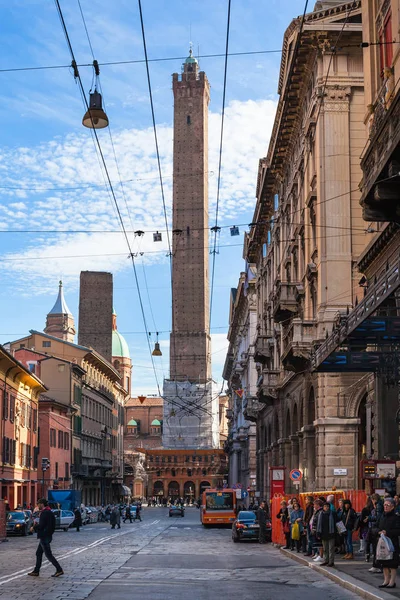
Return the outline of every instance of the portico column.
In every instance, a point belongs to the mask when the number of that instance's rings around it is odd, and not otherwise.
[[[303,488],[307,491],[311,491],[315,490],[315,474],[316,458],[315,435],[315,429],[314,425],[306,425],[302,428],[303,448],[303,475],[304,479]]]
[[[288,476],[291,469],[291,444],[289,438],[282,438],[278,440],[279,447],[280,453],[279,451],[280,457],[280,464],[286,467],[286,482],[285,489],[290,492],[291,488],[291,482]]]

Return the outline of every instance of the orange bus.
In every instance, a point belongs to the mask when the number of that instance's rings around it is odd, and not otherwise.
[[[201,523],[205,526],[212,525],[232,524],[236,517],[236,491],[232,489],[206,489],[202,495],[202,500],[200,514]]]

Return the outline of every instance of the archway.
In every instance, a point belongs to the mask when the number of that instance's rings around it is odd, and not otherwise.
[[[193,481],[186,481],[184,485],[184,499],[189,499],[190,502],[192,502],[194,498],[195,494],[195,485]]]
[[[202,481],[200,484],[200,494],[202,494],[205,490],[206,489],[211,487],[211,486],[210,482],[206,481]]]
[[[153,496],[163,496],[164,494],[164,489],[163,482],[158,480],[159,481],[155,481],[153,487]]]
[[[176,481],[171,481],[168,486],[168,497],[171,497],[172,499],[176,498],[175,499],[179,497],[179,483]]]

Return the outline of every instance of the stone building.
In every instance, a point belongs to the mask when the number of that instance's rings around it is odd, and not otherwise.
[[[202,483],[204,488],[205,477],[209,475],[209,485],[215,485],[226,478],[227,464],[222,450],[203,450],[199,455],[199,450],[177,451],[163,448],[163,398],[156,396],[141,396],[129,398],[126,402],[125,411],[124,458],[125,462],[124,482],[132,491],[132,497],[165,497],[176,494],[168,493],[172,489],[192,499],[198,497]],[[220,430],[220,435],[223,440],[227,434],[227,428],[225,412],[227,405],[227,396],[221,396],[219,400],[220,412],[219,418]],[[192,456],[197,457],[192,460]]]
[[[400,25],[400,0],[364,0],[362,4],[362,22],[364,49],[365,102],[363,108],[363,119],[365,142],[362,147],[360,183],[363,218],[370,234],[357,259],[359,290],[351,311],[342,311],[337,320],[335,328],[312,355],[312,368],[318,372],[358,369],[363,384],[344,391],[342,397],[347,415],[360,421],[354,437],[357,455],[374,462],[388,459],[399,461],[399,430],[400,416],[399,393],[400,368],[399,359],[399,299],[400,277],[399,259],[400,239],[398,224],[399,219],[400,159],[400,48],[398,43],[392,43],[398,36]],[[359,486],[368,488],[357,460],[355,467],[358,471]],[[390,485],[390,481],[377,483],[372,481],[371,486]],[[398,476],[397,492],[400,487]]]
[[[1,497],[8,509],[14,509],[19,506],[35,505],[40,489],[38,482],[40,474],[38,460],[38,407],[40,394],[44,393],[48,390],[41,380],[2,346],[0,346],[0,429],[1,451]]]
[[[359,158],[366,140],[364,124],[364,84],[362,48],[361,2],[320,2],[316,3],[314,12],[306,14],[301,32],[301,18],[294,19],[285,32],[278,88],[279,100],[267,156],[260,160],[256,192],[257,200],[252,227],[245,242],[245,256],[249,264],[255,264],[257,269],[257,327],[254,345],[258,374],[256,400],[251,402],[257,413],[257,487],[263,496],[269,496],[269,471],[272,466],[286,466],[286,490],[294,492],[287,474],[293,467],[303,470],[302,490],[358,487],[357,457],[364,451],[359,437],[360,417],[346,409],[345,394],[351,393],[355,404],[365,385],[364,376],[356,371],[329,373],[311,372],[309,368],[312,345],[330,335],[339,314],[351,309],[360,293],[357,260],[371,237],[362,219],[359,184],[361,177]]]
[[[46,329],[51,324],[54,335],[32,330],[28,336],[10,343],[11,352],[21,355],[30,369],[36,370],[47,384],[47,397],[70,408],[70,427],[72,431],[70,466],[71,486],[82,491],[82,501],[87,504],[99,504],[119,499],[127,493],[123,486],[123,441],[124,403],[129,394],[131,364],[126,344],[121,335],[116,332],[116,323],[112,308],[112,289],[107,276],[105,284],[107,298],[100,294],[101,304],[95,309],[99,312],[100,334],[96,330],[96,320],[91,318],[91,329],[85,328],[85,335],[90,336],[95,344],[98,339],[101,348],[110,354],[113,365],[93,348],[73,343],[68,337],[73,327],[73,318],[68,310],[60,287],[55,311],[51,310],[52,318],[46,319]],[[65,476],[66,463],[57,469],[60,477],[56,477],[56,460],[55,455],[58,451],[58,436],[57,447],[49,445],[50,455],[53,449],[54,458],[50,457],[50,478],[52,482]],[[108,322],[107,315],[100,316],[102,310],[109,313],[109,331],[106,335],[104,322]],[[85,286],[81,292],[82,305],[89,309],[83,296],[87,290]],[[62,427],[49,427],[55,430],[57,436]],[[112,357],[113,347],[117,355]],[[81,324],[85,311],[80,316]],[[103,281],[100,272],[98,280]],[[113,332],[113,318],[115,328]]]
[[[218,394],[211,376],[211,354],[209,284],[208,157],[208,106],[210,98],[210,87],[205,73],[199,70],[198,62],[191,52],[182,66],[182,74],[173,73],[172,84],[174,98],[173,177],[172,300],[172,330],[170,338],[170,378],[164,381],[163,396],[165,400],[164,407],[163,443],[166,448],[215,448],[219,447],[218,430]]]
[[[229,426],[229,435],[224,447],[229,457],[229,486],[240,484],[244,490],[249,488],[253,494],[256,490],[256,426],[258,410],[261,406],[257,398],[257,372],[255,364],[254,345],[256,334],[257,319],[256,272],[254,265],[247,265],[247,270],[241,274],[237,288],[231,289],[230,306],[230,325],[228,335],[229,347],[222,377],[227,380],[230,399],[230,405],[228,410]]]

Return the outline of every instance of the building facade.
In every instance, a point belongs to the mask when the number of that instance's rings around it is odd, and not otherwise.
[[[1,479],[1,497],[8,510],[30,505],[35,505],[40,489],[38,485],[39,472],[38,465],[39,450],[38,429],[38,408],[40,394],[47,392],[46,387],[37,376],[30,371],[2,346],[0,346],[0,399]]]
[[[126,494],[123,485],[123,440],[124,404],[128,395],[131,362],[125,340],[116,330],[116,321],[112,314],[112,297],[111,303],[108,335],[112,364],[94,349],[73,343],[66,338],[70,335],[73,319],[68,310],[63,295],[63,289],[60,284],[57,302],[46,322],[47,329],[50,323],[56,336],[32,330],[28,336],[10,343],[10,350],[22,359],[29,369],[38,373],[47,383],[47,398],[68,408],[71,432],[70,449],[70,487],[82,490],[82,502],[97,505],[119,499]],[[68,452],[66,448],[58,448],[58,435],[63,431],[61,427],[51,426],[46,420],[46,428],[56,431],[57,442],[55,446],[49,442],[41,453],[50,460],[50,468],[46,476],[50,484],[58,486],[62,477],[65,486],[67,459],[61,467],[58,455],[60,450]],[[103,346],[107,343],[105,333],[101,331],[100,339]],[[50,400],[45,400],[43,418],[47,419],[45,407]],[[114,348],[116,356],[111,355]],[[56,420],[62,421],[59,415]],[[44,455],[49,450],[49,456]]]
[[[400,421],[399,396],[400,367],[399,360],[399,299],[400,277],[399,261],[400,237],[398,229],[400,172],[400,104],[399,82],[400,78],[400,48],[395,41],[399,28],[400,5],[398,0],[362,1],[362,22],[364,49],[365,98],[363,119],[365,140],[361,155],[361,175],[360,180],[362,215],[370,235],[357,260],[359,287],[358,301],[354,303],[351,310],[341,313],[334,329],[312,355],[312,368],[317,372],[357,369],[363,381],[362,388],[345,390],[344,397],[348,414],[359,418],[360,423],[356,445],[363,451],[362,458],[369,460],[372,465],[386,460],[399,461],[399,425]],[[359,485],[364,488],[393,486],[395,482],[366,480],[359,459],[356,463]],[[400,488],[399,478],[397,474],[397,492]]]
[[[229,483],[230,487],[238,485],[254,494],[256,490],[256,426],[258,411],[261,406],[257,398],[257,373],[254,352],[254,344],[257,332],[257,301],[255,285],[256,281],[256,271],[254,266],[247,265],[247,270],[241,274],[237,288],[231,289],[230,306],[230,325],[228,335],[229,347],[222,377],[227,380],[230,399],[230,404],[228,409],[229,427],[229,434],[225,445],[225,449],[229,457]]]
[[[219,448],[218,429],[218,394],[211,376],[211,351],[209,289],[208,170],[208,106],[210,98],[210,87],[205,73],[200,71],[198,62],[191,53],[183,65],[181,74],[174,73],[172,83],[174,98],[173,198],[172,279],[172,331],[170,337],[170,379],[164,381],[164,412],[163,443],[166,448]]]
[[[361,177],[359,157],[367,140],[364,125],[364,77],[363,73],[361,2],[317,2],[314,12],[306,15],[302,27],[300,18],[294,20],[285,32],[278,90],[279,100],[267,157],[260,160],[257,185],[257,200],[252,227],[245,242],[245,258],[257,267],[257,331],[254,350],[258,370],[256,411],[257,415],[257,487],[263,497],[270,495],[270,468],[274,466],[286,467],[286,490],[295,491],[288,477],[291,468],[299,468],[303,470],[302,490],[358,487],[357,457],[363,453],[361,416],[347,410],[346,394],[356,398],[365,391],[365,376],[357,371],[319,373],[309,369],[312,346],[328,337],[337,322],[338,315],[351,309],[360,293],[357,260],[371,236],[362,219],[359,184]]]

